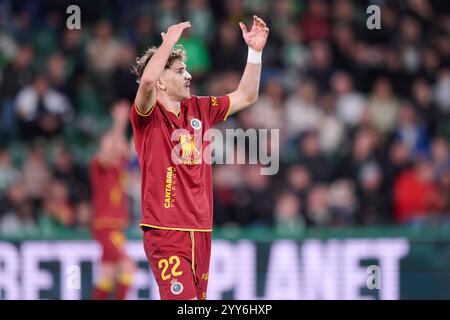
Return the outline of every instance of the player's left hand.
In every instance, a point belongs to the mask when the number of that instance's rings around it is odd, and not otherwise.
[[[264,21],[255,15],[253,17],[253,23],[252,27],[249,32],[244,24],[245,23],[240,22],[239,25],[242,31],[244,39],[247,45],[251,48],[256,51],[262,51],[264,47],[269,33],[269,29]]]

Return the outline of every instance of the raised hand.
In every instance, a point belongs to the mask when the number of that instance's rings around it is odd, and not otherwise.
[[[163,39],[164,42],[168,41],[170,44],[175,45],[178,41],[181,36],[182,32],[187,28],[191,27],[191,23],[188,21],[185,22],[182,22],[178,24],[173,25],[169,27],[166,33],[162,32],[161,35]]]
[[[249,32],[244,24],[245,23],[240,22],[239,25],[242,31],[243,36],[246,43],[249,47],[256,51],[262,51],[264,47],[269,33],[269,29],[264,21],[255,15],[253,17],[253,23],[252,27]]]
[[[113,125],[121,128],[123,127],[127,127],[129,121],[130,105],[126,100],[118,100],[114,105],[111,112],[112,117],[113,121]]]

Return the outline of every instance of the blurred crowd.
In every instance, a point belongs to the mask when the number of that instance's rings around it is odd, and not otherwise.
[[[300,231],[310,227],[334,227],[402,224],[447,224],[450,217],[450,173],[449,168],[450,112],[450,7],[445,1],[429,0],[382,1],[322,0],[254,0],[66,1],[48,0],[24,1],[0,0],[0,234],[31,234],[56,228],[89,228],[91,213],[88,163],[98,146],[100,134],[111,125],[110,110],[115,103],[132,103],[138,85],[130,72],[130,66],[149,46],[161,44],[160,33],[172,24],[189,19],[193,27],[184,33],[180,42],[186,48],[188,69],[193,76],[192,93],[199,95],[219,95],[229,93],[237,87],[246,62],[247,50],[238,25],[239,20],[249,25],[253,13],[262,17],[270,27],[269,39],[263,54],[263,69],[259,99],[252,107],[232,116],[219,128],[256,128],[279,129],[280,141],[269,149],[280,152],[280,172],[272,176],[260,175],[260,165],[215,165],[213,170],[215,226],[272,226],[283,231]],[[130,163],[129,188],[133,228],[140,219],[140,177],[135,159]],[[81,8],[81,30],[66,29],[66,8],[74,2]],[[381,29],[368,29],[366,8],[372,4],[379,5],[381,14]]]

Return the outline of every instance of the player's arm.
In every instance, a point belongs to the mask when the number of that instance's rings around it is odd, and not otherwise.
[[[264,21],[256,16],[253,16],[253,24],[250,32],[242,22],[239,23],[244,39],[249,48],[248,59],[244,72],[237,89],[233,92],[229,94],[231,105],[230,114],[234,113],[247,107],[256,102],[258,95],[261,71],[261,61],[262,51],[265,45],[268,36],[269,30]]]
[[[129,122],[129,110],[130,106],[128,101],[124,100],[119,100],[121,101],[116,102],[111,112],[113,121],[112,127],[110,131],[114,138],[116,144],[116,148],[118,156],[123,159],[127,159],[130,158],[131,151],[128,143],[127,134],[127,130]]]
[[[179,39],[184,29],[185,29],[191,26],[190,22],[183,22],[169,27],[166,33],[161,33],[163,40],[162,44],[148,62],[140,79],[136,99],[136,106],[139,112],[140,113],[145,115],[149,113],[156,102],[156,82],[160,79],[172,50],[172,49]]]

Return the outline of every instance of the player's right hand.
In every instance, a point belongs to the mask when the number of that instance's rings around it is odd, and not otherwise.
[[[178,24],[173,25],[169,27],[166,33],[162,32],[161,35],[163,39],[163,42],[168,42],[172,45],[175,45],[178,41],[184,29],[191,27],[191,25],[190,21],[185,21],[187,22],[182,22]]]

